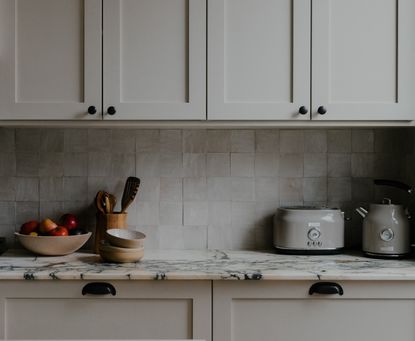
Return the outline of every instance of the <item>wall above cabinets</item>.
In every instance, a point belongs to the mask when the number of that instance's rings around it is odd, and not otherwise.
[[[415,10],[415,2],[406,0],[384,0],[274,0],[253,2],[249,0],[60,0],[0,0],[0,122],[13,121],[74,121],[105,121],[141,124],[145,121],[183,121],[200,126],[207,123],[242,127],[244,121],[259,122],[261,126],[366,125],[408,125],[415,119],[415,63],[413,57],[415,53],[415,23],[410,16]]]

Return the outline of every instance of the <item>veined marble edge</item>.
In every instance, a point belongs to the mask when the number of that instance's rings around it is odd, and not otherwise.
[[[349,254],[326,256],[297,256],[279,255],[272,252],[252,251],[197,250],[193,251],[179,250],[148,250],[142,262],[123,264],[101,263],[97,255],[85,253],[78,253],[62,257],[37,257],[27,254],[9,252],[0,257],[0,280],[82,280],[86,281],[99,280],[171,280],[175,281],[186,280],[275,280],[362,280],[415,280],[415,260],[380,260],[365,258],[359,255]]]

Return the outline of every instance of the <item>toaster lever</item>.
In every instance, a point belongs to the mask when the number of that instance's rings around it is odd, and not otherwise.
[[[313,295],[314,293],[326,295],[330,295],[337,294],[341,296],[344,294],[343,288],[339,284],[332,282],[317,282],[312,285],[309,290],[309,295]]]

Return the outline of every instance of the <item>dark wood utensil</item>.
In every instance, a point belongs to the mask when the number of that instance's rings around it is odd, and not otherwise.
[[[137,194],[140,184],[140,179],[135,177],[128,177],[125,185],[121,203],[121,213],[124,213],[134,200]]]

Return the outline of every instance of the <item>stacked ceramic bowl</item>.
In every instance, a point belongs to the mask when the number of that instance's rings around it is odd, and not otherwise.
[[[102,240],[99,247],[99,252],[101,256],[105,261],[112,262],[122,263],[139,261],[144,255],[144,240],[146,236],[141,232],[124,229],[110,229],[106,231],[104,242]]]

